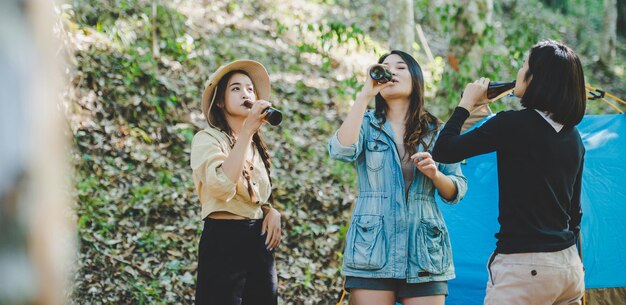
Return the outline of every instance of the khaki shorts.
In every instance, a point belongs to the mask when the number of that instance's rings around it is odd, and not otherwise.
[[[493,253],[487,266],[489,275],[484,305],[566,305],[581,304],[581,299],[584,293],[584,275],[583,266],[575,246],[571,246],[567,249],[555,252],[500,254]]]

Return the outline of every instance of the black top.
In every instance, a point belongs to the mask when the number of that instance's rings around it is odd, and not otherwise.
[[[581,181],[585,149],[578,131],[575,127],[565,127],[558,133],[539,113],[531,109],[501,112],[476,129],[460,135],[461,126],[470,114],[465,108],[457,107],[438,137],[433,152],[434,161],[446,163],[458,162],[466,158],[494,151],[497,153],[499,192],[499,214],[500,232],[495,235],[498,240],[496,253],[552,252],[563,250],[575,244],[580,227],[582,212],[580,205]]]

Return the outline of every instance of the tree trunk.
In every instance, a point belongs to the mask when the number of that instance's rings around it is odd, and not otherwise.
[[[412,47],[415,35],[414,32],[415,21],[414,23],[413,1],[409,0],[390,0],[387,2],[390,38],[389,45],[390,49],[398,49],[412,54]]]
[[[610,65],[615,55],[617,23],[617,0],[605,0],[604,5],[605,12],[604,13],[604,29],[601,40],[600,49],[600,62],[606,66]]]
[[[618,17],[617,24],[618,34],[622,36],[626,37],[626,0],[622,0],[617,2],[617,13]]]

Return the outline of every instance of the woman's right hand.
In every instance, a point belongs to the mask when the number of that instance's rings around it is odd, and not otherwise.
[[[486,93],[488,88],[489,83],[489,79],[482,77],[474,82],[467,84],[462,96],[461,100],[458,106],[466,109],[470,112],[475,108],[473,107],[481,106],[489,103]]]
[[[248,132],[252,135],[258,131],[262,124],[266,122],[264,118],[268,115],[263,111],[272,105],[270,102],[263,100],[257,100],[249,111],[248,115],[245,120],[243,124],[243,131]]]
[[[349,146],[357,142],[360,135],[361,126],[365,111],[367,110],[368,103],[384,88],[391,86],[392,82],[389,82],[381,84],[371,78],[369,75],[370,65],[366,73],[366,80],[360,92],[358,93],[349,113],[339,129],[337,134],[337,138],[340,144],[344,146]]]
[[[368,102],[372,99],[378,94],[385,88],[390,86],[394,83],[391,81],[384,83],[379,83],[373,79],[369,76],[369,72],[373,65],[367,68],[366,75],[366,79],[363,87],[357,96],[357,101],[361,97]]]

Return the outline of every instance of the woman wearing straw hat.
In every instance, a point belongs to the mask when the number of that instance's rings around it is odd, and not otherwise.
[[[248,60],[238,60],[222,66],[210,77],[202,97],[202,110],[210,126],[195,135],[192,142],[191,163],[195,188],[202,207],[204,226],[199,245],[199,257],[196,294],[196,304],[277,304],[277,280],[273,250],[278,246],[281,236],[281,214],[270,205],[272,201],[269,152],[259,133],[267,114],[263,111],[272,105],[268,101],[270,93],[270,80],[266,70],[259,62]]]

